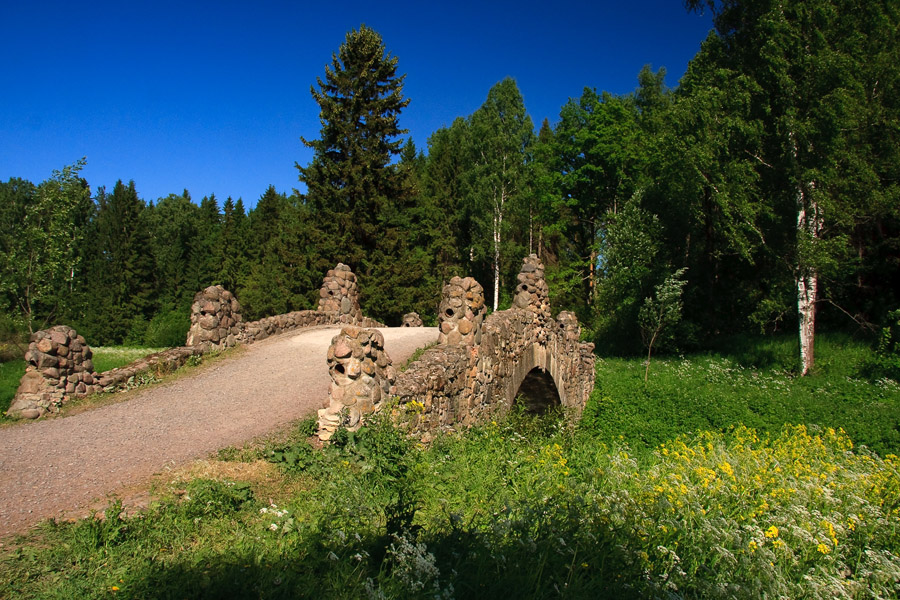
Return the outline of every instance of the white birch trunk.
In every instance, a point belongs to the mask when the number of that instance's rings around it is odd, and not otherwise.
[[[493,310],[496,312],[498,308],[499,300],[500,274],[500,258],[501,230],[503,217],[502,208],[495,211],[494,220],[494,230],[493,241],[494,245],[493,260],[494,289],[493,300]]]
[[[798,261],[796,278],[799,324],[799,332],[801,371],[802,376],[808,375],[814,366],[814,345],[817,295],[818,287],[818,275],[815,266],[805,264],[802,255]],[[798,241],[805,237],[810,240],[818,239],[823,225],[823,217],[816,201],[812,196],[812,192],[815,188],[815,182],[810,182],[809,187],[810,193],[808,197],[802,188],[798,193],[798,207],[797,230]]]

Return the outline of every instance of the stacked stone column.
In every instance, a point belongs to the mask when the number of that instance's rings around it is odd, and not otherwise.
[[[9,417],[24,418],[37,418],[56,408],[73,395],[81,397],[102,389],[98,383],[98,374],[94,372],[91,350],[83,337],[70,327],[56,326],[32,335],[25,358],[27,363],[26,372],[7,413]]]
[[[405,314],[402,318],[402,327],[423,327],[423,321],[418,313],[414,312]]]
[[[320,297],[318,310],[322,312],[338,312],[341,322],[352,323],[362,321],[362,313],[359,302],[359,293],[355,274],[351,270],[349,266],[339,263],[335,268],[327,272],[320,290]]]
[[[225,289],[220,285],[207,287],[204,291],[196,293],[191,309],[191,326],[187,335],[186,346],[201,346],[206,350],[221,350],[236,345],[241,332],[242,317],[240,304],[231,292]]]
[[[485,300],[483,287],[472,277],[462,278],[454,276],[442,291],[442,300],[439,308],[438,321],[440,331],[438,340],[438,344],[456,345],[460,344],[469,345],[476,345],[481,343],[481,327],[484,319],[485,309]]]
[[[517,277],[518,283],[513,303],[514,308],[531,310],[536,313],[537,317],[545,321],[550,319],[551,313],[549,298],[549,289],[544,277],[544,266],[535,254],[531,254],[523,260],[523,266]]]
[[[383,335],[377,329],[362,329],[352,326],[346,326],[333,339],[327,355],[327,362],[332,381],[326,407],[318,411],[319,421],[318,437],[324,441],[329,440],[338,427],[344,426],[350,430],[356,430],[361,426],[365,418],[380,409],[383,400],[389,393],[395,377],[391,359],[385,351]]]

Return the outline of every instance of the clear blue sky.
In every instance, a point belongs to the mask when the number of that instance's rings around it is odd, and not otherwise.
[[[406,2],[170,1],[60,2],[0,0],[0,65],[4,83],[0,99],[0,181],[19,176],[37,183],[85,155],[88,163],[82,174],[95,190],[102,185],[111,188],[118,179],[133,180],[141,197],[149,201],[188,188],[195,201],[213,192],[222,202],[229,195],[252,207],[269,184],[286,193],[299,186],[294,163],[308,164],[312,154],[298,139],[319,137],[318,108],[308,91],[349,32],[363,23],[378,31],[406,77],[404,92],[411,101],[399,119],[421,150],[433,131],[475,111],[484,101],[491,86],[509,75],[516,79],[536,128],[545,117],[555,124],[562,104],[588,86],[618,94],[634,91],[641,66],[667,67],[667,84],[674,87],[711,27],[709,15],[688,14],[679,0],[546,2]]]

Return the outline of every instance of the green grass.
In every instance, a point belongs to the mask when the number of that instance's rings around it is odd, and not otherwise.
[[[18,387],[20,381],[25,372],[26,365],[25,361],[20,359],[0,362],[0,419],[6,418],[2,416],[8,409]]]
[[[596,387],[586,410],[586,421],[598,439],[607,443],[626,442],[637,450],[648,451],[681,434],[711,430],[722,431],[739,424],[776,434],[784,424],[810,424],[843,428],[857,444],[864,444],[880,454],[900,453],[900,386],[891,380],[868,381],[858,374],[872,352],[866,345],[843,336],[819,336],[817,343],[817,367],[815,376],[802,378],[794,376],[788,369],[792,365],[791,340],[767,341],[754,346],[745,342],[731,351],[675,358],[653,359],[648,385],[643,384],[644,365],[637,360],[612,358],[598,360]]]
[[[108,347],[96,347],[92,348],[93,353],[94,371],[100,373],[129,364],[150,354],[162,351],[164,348],[129,347],[125,346],[112,346]]]
[[[380,419],[357,433],[338,433],[334,444],[318,451],[305,442],[314,424],[308,419],[291,436],[261,448],[221,453],[229,469],[239,460],[253,470],[262,458],[276,463],[280,474],[252,480],[198,479],[138,515],[125,517],[115,503],[101,520],[46,524],[0,556],[0,597],[9,598],[184,598],[213,597],[296,598],[441,598],[500,597],[533,598],[762,598],[897,597],[900,592],[900,462],[886,452],[897,445],[888,436],[899,394],[896,384],[856,379],[853,361],[865,359],[866,349],[840,342],[821,344],[821,373],[803,381],[781,372],[782,365],[753,368],[721,354],[655,361],[645,389],[641,361],[605,360],[597,370],[602,395],[616,393],[617,403],[594,402],[576,427],[557,414],[533,417],[518,413],[460,434],[439,436],[428,448],[412,442]],[[859,440],[837,429],[850,414],[867,422],[859,431],[883,442],[884,457],[859,446]],[[756,431],[740,425],[753,420]]]

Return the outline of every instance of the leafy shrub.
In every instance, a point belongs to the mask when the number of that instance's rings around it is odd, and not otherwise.
[[[886,326],[882,328],[876,352],[866,363],[864,368],[866,375],[873,379],[888,378],[900,383],[900,310],[896,310],[889,313]]]
[[[153,317],[147,326],[143,336],[144,345],[152,347],[178,347],[184,345],[190,325],[190,318],[187,311],[174,310],[160,313]]]
[[[81,552],[87,552],[120,544],[125,540],[129,532],[129,524],[123,517],[123,507],[121,501],[117,499],[109,504],[102,516],[93,515],[78,522],[72,527],[71,536],[74,543]]]

